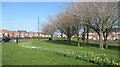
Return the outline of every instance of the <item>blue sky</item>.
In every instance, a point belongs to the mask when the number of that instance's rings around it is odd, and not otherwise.
[[[47,22],[48,15],[49,16],[53,16],[57,14],[57,13],[61,11],[61,9],[68,5],[68,2],[3,2],[2,7],[2,12],[3,10],[2,15],[3,21],[2,25],[2,29],[13,30],[15,31],[20,30],[35,31],[36,33],[37,29],[37,22],[38,24],[37,20],[38,22],[37,17],[39,16],[40,23],[40,27],[46,22]]]

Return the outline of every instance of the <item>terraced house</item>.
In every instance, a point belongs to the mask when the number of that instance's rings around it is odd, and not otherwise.
[[[17,37],[19,33],[20,32],[14,31],[2,30],[0,30],[0,35],[1,33],[0,37]]]
[[[112,28],[107,38],[109,40],[120,40],[120,28]],[[89,32],[89,39],[92,40],[99,40],[99,36],[95,31],[91,30]],[[87,36],[86,37],[87,39]],[[104,38],[103,37],[103,39],[104,39]]]
[[[0,37],[23,37],[21,38],[28,37],[51,37],[49,35],[45,35],[45,34],[40,32],[39,36],[38,33],[39,32],[28,32],[24,30],[13,31],[5,30],[0,30]]]
[[[47,35],[41,32],[40,33],[38,36],[38,32],[28,32],[24,30],[13,31],[5,30],[0,30],[0,37],[23,37],[21,38],[28,37],[50,37],[50,35]],[[109,40],[120,40],[120,28],[112,28],[107,38]],[[99,36],[94,30],[90,30],[89,33],[89,39],[92,40],[99,40]],[[65,33],[63,36],[64,37],[66,37]],[[58,36],[56,37],[60,37],[62,36]],[[87,39],[87,34],[86,37]],[[74,35],[73,37],[75,37]],[[80,36],[81,38],[81,35]],[[103,39],[104,39],[104,38],[103,37]]]

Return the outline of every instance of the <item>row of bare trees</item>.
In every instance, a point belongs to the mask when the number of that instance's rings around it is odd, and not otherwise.
[[[114,2],[93,2],[95,3],[89,2],[80,2],[76,3],[72,3],[66,8],[64,8],[64,10],[55,16],[49,16],[48,21],[52,24],[50,25],[55,27],[55,30],[51,32],[50,29],[52,28],[46,28],[48,29],[47,32],[49,32],[54,33],[56,29],[60,31],[61,33],[61,37],[64,34],[66,34],[68,38],[69,44],[71,40],[71,38],[73,35],[77,35],[78,39],[78,47],[80,46],[79,43],[79,35],[80,29],[81,29],[85,30],[83,32],[84,39],[85,37],[86,32],[87,34],[87,43],[88,41],[88,37],[89,33],[88,35],[90,29],[92,29],[99,35],[100,45],[100,49],[101,49],[105,48],[103,46],[103,41],[104,39],[104,43],[106,46],[107,49],[108,47],[106,43],[107,39],[107,37],[110,31],[113,27],[117,25],[118,21],[118,3]],[[51,33],[50,35],[52,36]]]

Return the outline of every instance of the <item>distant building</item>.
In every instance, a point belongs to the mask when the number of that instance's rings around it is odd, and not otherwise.
[[[19,37],[24,37],[22,38],[26,37],[26,35],[27,31],[23,30],[18,30],[19,34]]]
[[[38,36],[38,32],[28,32],[24,30],[13,31],[5,30],[0,30],[0,37],[20,37],[24,38],[27,37],[50,37],[50,35],[47,35],[41,32],[40,31]]]
[[[107,38],[109,40],[115,40],[120,39],[120,28],[112,28]],[[94,40],[99,40],[99,36],[98,35],[94,30],[90,30],[89,33],[89,39]],[[87,39],[87,36],[86,37]],[[103,39],[104,39],[104,38],[103,37]]]
[[[38,36],[38,32],[28,32],[24,30],[13,31],[5,30],[0,30],[0,37],[23,37],[21,38],[30,37],[44,37],[42,38],[47,37],[52,37],[49,35],[47,35],[41,32],[40,31]],[[109,40],[115,40],[120,39],[120,28],[112,28],[107,38]],[[95,31],[91,29],[89,32],[89,39],[92,40],[99,40],[99,36],[98,35]],[[64,33],[63,36],[63,37],[67,37]],[[59,34],[57,37],[61,37]],[[87,34],[85,37],[87,38]],[[81,37],[81,35],[78,36]],[[72,36],[75,37],[77,36]],[[103,39],[104,39],[104,38],[103,37]]]
[[[67,37],[67,35],[65,34],[63,34],[62,37]],[[61,35],[58,35],[58,37],[61,37]]]
[[[0,30],[0,37],[16,37],[19,33],[16,31],[12,31],[4,30]]]

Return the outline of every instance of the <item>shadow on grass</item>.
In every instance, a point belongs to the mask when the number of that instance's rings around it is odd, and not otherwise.
[[[66,40],[45,40],[45,42],[49,42],[54,43],[57,45],[66,45],[73,46],[77,46],[78,42],[76,41],[71,41],[71,44],[68,44],[70,43]],[[80,46],[86,47],[87,46],[99,48],[99,44],[94,43],[90,43],[80,42]],[[119,47],[120,49],[120,46],[109,45],[108,48],[109,49],[110,49],[120,50]],[[104,46],[105,48],[105,45]]]
[[[70,45],[67,40],[45,40],[45,42],[51,42],[57,44],[64,45],[77,46],[77,42],[73,41],[72,40]]]

